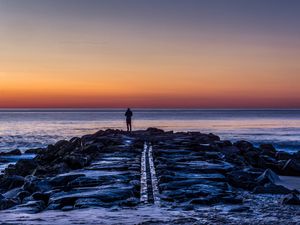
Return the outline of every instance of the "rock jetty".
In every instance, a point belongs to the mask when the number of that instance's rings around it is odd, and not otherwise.
[[[257,147],[244,140],[233,143],[228,140],[222,140],[214,134],[205,134],[198,132],[168,132],[155,128],[146,129],[128,133],[120,130],[101,130],[93,134],[60,141],[43,149],[28,149],[25,154],[35,154],[34,159],[21,159],[14,164],[9,165],[0,176],[0,210],[26,210],[33,213],[48,210],[68,210],[91,207],[120,208],[131,208],[146,204],[156,204],[160,207],[169,207],[187,210],[192,210],[200,206],[208,206],[221,204],[242,205],[234,210],[248,209],[242,206],[245,201],[244,193],[250,193],[254,195],[269,194],[280,195],[282,199],[282,204],[299,205],[299,192],[280,185],[280,179],[279,175],[300,176],[300,152],[292,154],[277,151],[271,144],[263,144]],[[0,155],[22,154],[18,150],[7,153],[0,153]]]

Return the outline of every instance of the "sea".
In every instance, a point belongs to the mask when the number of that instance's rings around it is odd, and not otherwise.
[[[168,131],[199,131],[205,133],[213,133],[221,137],[221,139],[234,141],[241,140],[246,140],[251,142],[255,145],[266,143],[271,143],[279,150],[293,152],[300,150],[300,110],[278,110],[274,109],[270,110],[254,109],[249,110],[231,109],[133,109],[133,130],[145,129],[149,127],[156,127]],[[57,141],[63,139],[69,139],[75,136],[79,137],[84,135],[93,133],[101,129],[126,129],[125,118],[124,114],[126,109],[0,109],[0,152],[9,151],[15,149],[19,149],[24,152],[26,149],[44,147]]]

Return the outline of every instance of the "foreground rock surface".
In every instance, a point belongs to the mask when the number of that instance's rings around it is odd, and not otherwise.
[[[106,208],[134,208],[143,206],[140,201],[141,159],[144,143],[152,143],[154,164],[158,181],[160,207],[192,211],[198,210],[205,206],[209,207],[221,205],[238,205],[230,212],[252,211],[251,206],[244,206],[250,203],[247,194],[252,196],[270,194],[275,194],[280,207],[291,202],[296,202],[299,192],[279,185],[280,179],[277,174],[284,175],[300,175],[300,163],[299,154],[286,154],[278,153],[272,145],[262,145],[258,148],[246,141],[241,141],[234,143],[224,140],[213,134],[203,134],[199,132],[167,132],[154,128],[129,133],[118,130],[99,131],[94,134],[60,141],[43,149],[29,150],[28,153],[36,153],[35,158],[19,160],[16,164],[8,166],[0,177],[0,210],[24,211],[33,213],[50,210],[68,210],[99,207]],[[295,208],[297,204],[291,203]],[[288,195],[283,201],[284,195]]]

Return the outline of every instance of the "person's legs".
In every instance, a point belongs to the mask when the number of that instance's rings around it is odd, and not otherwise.
[[[130,132],[132,131],[132,126],[131,121],[129,122]]]
[[[126,121],[127,129],[128,132],[129,130],[129,123],[130,122]]]

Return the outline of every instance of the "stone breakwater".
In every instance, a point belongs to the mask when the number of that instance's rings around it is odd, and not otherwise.
[[[250,199],[244,196],[262,196],[266,194],[278,195],[280,199],[276,207],[288,205],[295,207],[287,210],[300,210],[299,192],[280,185],[280,179],[279,175],[300,176],[300,152],[292,154],[277,151],[270,143],[255,147],[247,141],[240,141],[233,143],[227,140],[222,140],[214,134],[205,134],[198,132],[167,132],[153,127],[146,130],[136,131],[130,133],[118,130],[101,130],[94,134],[79,137],[75,137],[68,141],[62,140],[44,149],[31,149],[26,152],[37,155],[32,159],[21,159],[15,164],[9,165],[0,176],[0,210],[7,210],[24,211],[33,213],[48,210],[69,210],[92,207],[117,208],[133,208],[143,205],[153,204],[163,208],[175,208],[187,210],[194,210],[201,206],[224,205],[238,205],[232,211],[241,212],[249,210],[249,206],[243,206]],[[18,150],[4,155],[14,154],[21,155]]]

